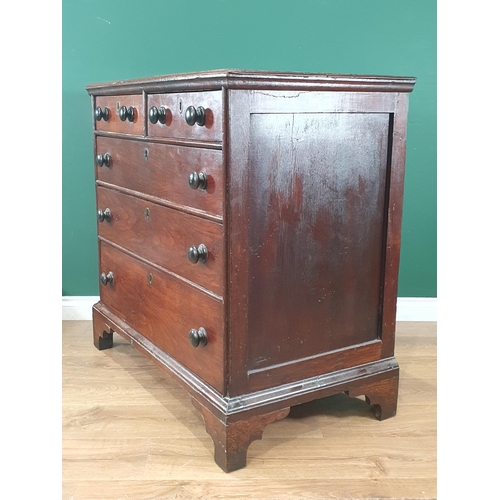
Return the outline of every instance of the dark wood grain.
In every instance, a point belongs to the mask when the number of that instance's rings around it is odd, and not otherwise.
[[[250,444],[256,440],[261,439],[265,427],[271,423],[284,418],[289,414],[290,408],[285,408],[268,413],[264,413],[241,420],[229,423],[220,420],[209,410],[196,399],[192,398],[193,405],[201,414],[204,420],[207,432],[212,438],[214,445],[214,460],[221,467],[224,472],[231,472],[242,468],[246,466],[247,451]]]
[[[251,96],[249,92],[228,91],[228,102],[230,107],[228,125],[227,178],[228,189],[227,194],[227,216],[226,220],[228,237],[228,286],[227,290],[228,312],[227,325],[228,345],[228,389],[232,395],[248,392],[247,343],[248,335],[248,301],[249,271],[247,263],[248,255],[248,227],[250,220],[248,197],[249,170],[247,166],[249,154],[250,103]]]
[[[101,241],[100,246],[101,255],[100,273],[112,271],[114,275],[113,285],[100,286],[101,301],[135,329],[165,352],[171,355],[222,393],[224,388],[223,357],[224,327],[221,301],[190,286],[177,279],[122,252]],[[208,334],[208,343],[205,347],[192,348],[188,338],[189,330],[204,327]]]
[[[144,122],[143,98],[141,94],[137,95],[98,96],[96,97],[94,106],[103,108],[108,107],[110,115],[108,122],[101,119],[100,121],[95,120],[95,126],[96,130],[101,131],[115,132],[136,135],[142,135]],[[129,107],[133,107],[135,111],[133,123],[127,120],[121,121],[118,113],[121,106]]]
[[[397,396],[399,369],[394,359],[386,359],[345,370],[339,370],[298,383],[289,383],[276,386],[272,388],[235,397],[225,396],[215,390],[191,371],[160,349],[100,302],[93,306],[94,322],[94,337],[98,336],[101,330],[112,331],[122,336],[141,352],[152,360],[158,367],[184,386],[191,396],[194,405],[204,416],[207,432],[214,438],[215,458],[224,471],[235,470],[243,466],[248,446],[253,439],[259,439],[262,431],[267,424],[275,420],[272,415],[282,418],[286,416],[289,407],[344,392],[352,396],[365,395],[368,403],[374,405],[375,414],[380,420],[394,415]]]
[[[229,309],[229,362],[238,366],[238,370],[230,370],[230,383],[234,393],[269,387],[276,383],[314,376],[332,369],[341,369],[379,359],[383,350],[381,309],[385,300],[395,303],[395,296],[385,299],[382,280],[385,269],[388,196],[391,183],[392,119],[398,105],[398,94],[325,93],[315,92],[294,94],[285,90],[277,92],[228,92],[232,112],[230,121],[228,214],[229,232],[229,303],[238,305]],[[392,356],[389,348],[384,351],[384,356]],[[246,366],[247,378],[242,373],[242,366]]]
[[[384,273],[381,279],[383,290],[381,336],[383,343],[383,356],[385,357],[393,355],[395,342],[396,310],[400,256],[404,183],[406,148],[406,140],[408,105],[408,94],[397,95],[396,104],[396,109],[393,117],[390,154],[389,158],[390,180],[387,192],[386,222],[387,226],[385,238],[385,262]]]
[[[110,153],[111,159],[110,168],[102,167],[97,168],[97,180],[164,199],[180,206],[190,207],[201,212],[215,215],[221,218],[224,200],[224,186],[222,180],[223,172],[221,151],[210,149],[191,148],[150,142],[135,141],[97,136],[96,141],[96,154]],[[191,171],[205,172],[207,179],[207,188],[194,190],[187,184]]]
[[[252,114],[250,127],[249,180],[249,210],[251,214],[249,229],[249,369],[272,366],[309,356],[375,340],[379,333],[380,284],[389,117],[385,114],[308,113],[302,114],[275,114]]]
[[[111,212],[111,221],[103,221],[98,225],[99,236],[115,243],[159,265],[196,283],[220,296],[224,295],[225,274],[223,236],[223,229],[222,225],[144,200],[109,189],[97,187],[97,206],[104,211],[108,207]],[[206,263],[193,264],[188,260],[187,253],[189,246],[203,244],[208,248],[208,258]]]
[[[160,76],[130,80],[90,84],[86,88],[90,95],[112,95],[138,92],[138,88],[151,92],[170,92],[192,90],[210,90],[223,88],[232,89],[265,90],[288,89],[306,91],[392,92],[411,92],[415,83],[415,77],[404,77],[369,75],[318,74],[295,72],[278,72],[235,69],[222,69],[211,71]]]
[[[322,75],[229,70],[173,75],[87,86],[94,106],[115,106],[118,100],[136,100],[141,112],[137,124],[95,122],[95,154],[111,154],[110,168],[95,166],[97,209],[111,209],[111,220],[98,223],[100,273],[114,272],[113,284],[101,285],[100,302],[94,306],[94,344],[101,349],[111,347],[113,332],[121,334],[159,366],[182,383],[201,412],[214,443],[216,461],[225,472],[245,467],[248,444],[260,437],[266,424],[285,415],[290,406],[346,391],[351,396],[364,395],[381,420],[396,415],[399,367],[394,357],[394,338],[401,230],[408,96],[415,82],[415,78],[356,75]],[[203,106],[207,112],[206,126],[187,125],[184,114],[188,106]],[[186,257],[187,247],[206,244],[210,256],[206,265],[191,264]],[[193,348],[188,339],[189,330],[202,327],[208,332],[208,345]],[[208,180],[207,190],[189,188],[188,180],[190,172],[206,172]],[[168,108],[165,123],[150,123],[147,113],[152,106]]]
[[[364,395],[367,403],[373,405],[375,414],[378,420],[384,420],[396,415],[399,383],[399,371],[393,376],[380,381],[360,384],[346,392],[352,397]]]
[[[192,92],[157,94],[149,94],[147,106],[148,112],[154,106],[158,108],[162,106],[167,109],[167,119],[165,124],[158,122],[154,125],[148,121],[148,136],[153,137],[176,138],[180,138],[209,141],[220,141],[222,137],[222,91],[203,92]],[[197,124],[191,126],[186,123],[185,116],[186,109],[190,106],[198,107],[201,106],[205,109],[205,123],[202,127]]]
[[[331,372],[333,366],[337,371],[374,362],[382,358],[382,342],[378,339],[362,344],[358,344],[342,349],[338,349],[313,355],[308,357],[301,357],[300,353],[292,360],[286,363],[252,369],[248,370],[248,382],[253,391],[261,390],[278,385],[300,380],[306,378],[319,376]]]
[[[378,398],[371,389],[389,379],[399,379],[399,367],[394,358],[387,358],[371,363],[363,364],[344,370],[338,370],[297,382],[291,382],[237,396],[224,396],[186,367],[159,348],[101,302],[97,302],[93,307],[94,321],[94,331],[101,333],[101,329],[111,330],[124,338],[151,360],[168,375],[172,376],[196,399],[214,414],[218,419],[227,423],[236,422],[255,415],[301,404],[306,402],[344,392],[348,393],[352,396],[370,394],[374,401]],[[390,391],[387,385],[382,392],[388,395]]]
[[[113,334],[114,332],[111,326],[109,321],[106,321],[105,317],[100,314],[96,313],[94,307],[92,312],[93,326],[93,336],[94,346],[99,350],[109,349],[113,347]]]

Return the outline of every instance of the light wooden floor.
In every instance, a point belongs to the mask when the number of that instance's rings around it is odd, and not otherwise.
[[[364,401],[339,395],[292,408],[290,417],[267,426],[261,441],[254,442],[249,448],[247,468],[225,475],[213,461],[213,446],[200,417],[182,388],[116,334],[114,349],[99,351],[92,344],[91,321],[65,321],[62,328],[63,420],[63,500],[98,499],[211,499],[215,498],[266,499],[347,499],[368,498],[427,499],[436,497],[436,323],[398,323],[396,357],[400,365],[400,390],[397,416],[382,422],[375,419]]]

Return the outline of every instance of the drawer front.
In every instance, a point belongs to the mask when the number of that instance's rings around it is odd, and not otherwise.
[[[165,118],[152,123],[150,117],[147,121],[148,125],[148,135],[152,137],[174,138],[207,141],[222,141],[222,91],[208,91],[206,92],[178,93],[160,94],[150,94],[147,98],[147,108],[149,117],[153,107],[160,111],[163,106],[165,110]],[[204,109],[204,123],[200,126],[197,122],[190,126],[186,120],[186,114],[200,107]]]
[[[106,188],[97,187],[97,207],[106,217],[102,217],[98,226],[99,236],[111,241],[151,261],[184,277],[221,296],[223,292],[224,281],[223,228],[221,224],[213,222]],[[202,263],[203,255],[195,264],[188,259],[188,249],[193,246],[197,248],[202,244],[206,247],[208,255],[206,262]],[[109,209],[111,215],[106,215],[105,210]]]
[[[112,184],[170,201],[178,205],[190,207],[198,211],[222,217],[224,192],[223,185],[222,151],[218,150],[195,148],[97,136],[96,141],[96,155],[110,154],[109,167],[105,165],[96,168],[97,179]],[[192,172],[204,173],[206,178],[206,188],[192,189],[189,185],[189,178]]]
[[[97,96],[95,100],[95,107],[94,112],[99,108],[109,116],[103,116],[99,121],[94,114],[95,126],[96,130],[102,131],[138,135],[144,135],[143,99],[142,95],[127,95],[123,96]],[[127,110],[127,115],[123,114],[124,120],[120,119],[120,108]],[[133,110],[133,116],[129,112],[131,107]]]
[[[147,338],[162,350],[176,359],[223,394],[223,370],[224,333],[223,308],[222,302],[198,290],[176,278],[157,270],[101,241],[100,246],[100,273],[113,273],[113,281],[100,286],[101,302],[126,321],[129,325]],[[192,347],[189,338],[190,329],[199,330],[201,326],[207,332],[207,342],[205,346]]]

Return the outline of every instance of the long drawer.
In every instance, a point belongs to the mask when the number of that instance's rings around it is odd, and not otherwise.
[[[101,302],[162,350],[176,359],[220,392],[223,393],[224,375],[223,371],[224,337],[223,303],[209,295],[200,291],[176,278],[160,271],[102,241],[100,241],[100,271],[101,275],[100,294]],[[190,340],[190,331],[195,329],[198,333],[203,328],[206,333],[207,345],[200,344],[194,348]]]
[[[223,228],[220,224],[110,189],[98,186],[97,191],[98,216],[100,221],[98,228],[100,236],[190,280],[219,295],[223,296],[224,279]],[[194,246],[197,252],[201,244],[207,249],[206,258],[202,253],[191,255],[191,259],[199,261],[193,263],[188,256],[188,250]]]
[[[149,142],[129,140],[98,136],[96,140],[96,172],[97,180],[167,200],[176,205],[193,208],[194,210],[222,217],[224,196],[223,181],[222,152],[218,150],[179,146]],[[195,189],[189,185],[191,173],[204,174],[206,181],[206,188],[200,185]],[[106,156],[106,161],[101,161]]]

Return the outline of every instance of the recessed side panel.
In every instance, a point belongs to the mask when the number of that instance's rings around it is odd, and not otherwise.
[[[380,322],[381,279],[383,271],[384,223],[390,113],[263,113],[250,115],[250,127],[248,185],[249,219],[248,236],[249,252],[248,337],[248,370],[257,370],[376,340],[379,336]]]

